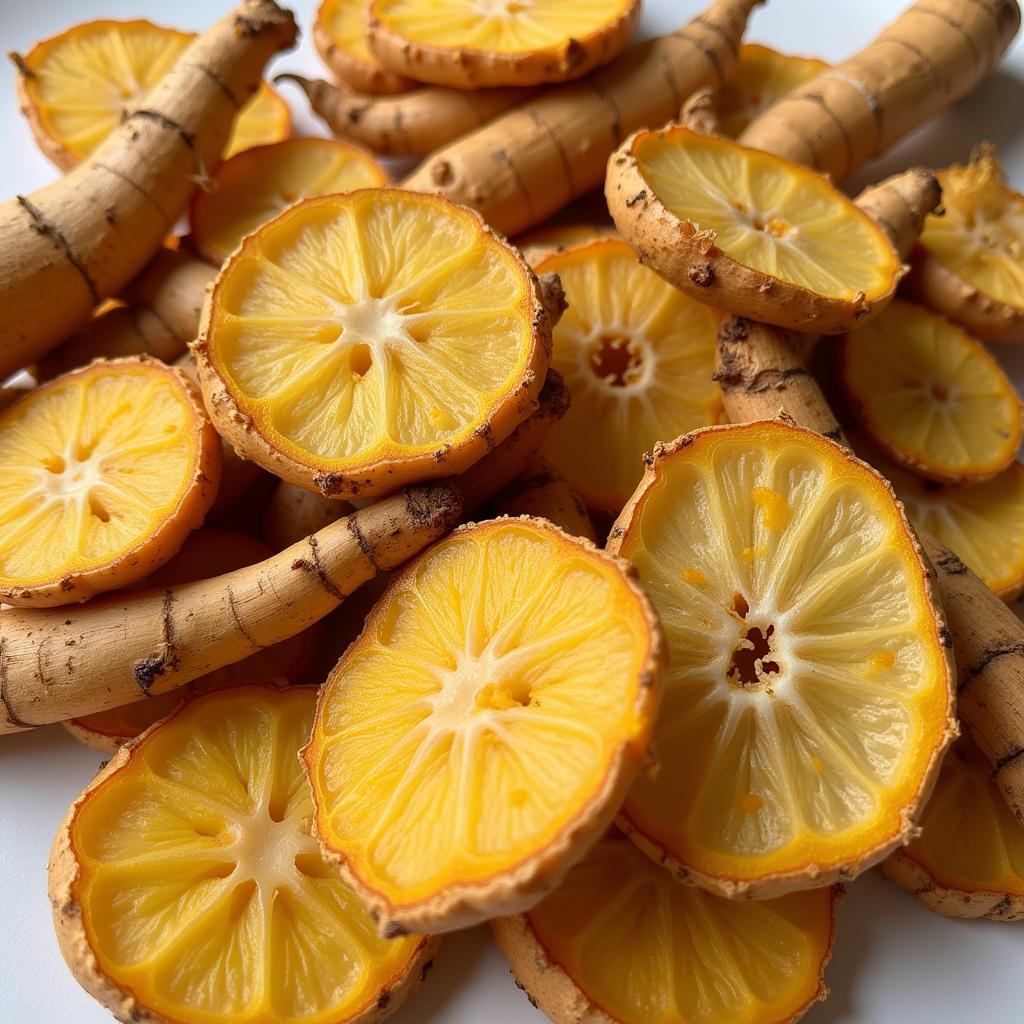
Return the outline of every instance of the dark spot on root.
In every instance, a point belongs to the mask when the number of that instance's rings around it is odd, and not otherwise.
[[[935,564],[938,569],[949,575],[965,575],[967,572],[967,568],[960,558],[951,551],[946,551],[941,558],[937,560]]]
[[[687,275],[690,281],[700,287],[708,287],[713,283],[714,277],[714,271],[712,267],[708,262],[690,267]]]
[[[347,596],[329,577],[321,564],[316,536],[309,536],[306,543],[311,555],[307,558],[299,558],[294,560],[291,565],[292,570],[300,570],[308,572],[315,577],[325,591],[340,601]],[[355,517],[354,515],[348,518],[350,523]]]
[[[739,342],[746,341],[749,336],[750,321],[743,317],[735,316],[725,321],[721,326],[718,333],[718,340],[724,342]]]
[[[420,978],[421,983],[424,981],[434,966],[434,961],[432,958],[425,962],[421,969]]]
[[[377,1010],[383,1010],[391,1003],[391,992],[386,987],[380,991],[376,1003]]]
[[[48,219],[38,207],[28,199],[20,195],[16,197],[17,204],[31,217],[33,230],[49,238],[77,272],[87,287],[94,304],[99,304],[103,297],[84,264],[73,250],[62,230]]]
[[[648,193],[644,188],[631,197],[628,197],[625,201],[626,208],[631,208],[637,204],[647,198]]]
[[[174,641],[174,633],[171,613],[174,600],[173,591],[168,590],[164,593],[161,615],[162,645],[159,653],[136,662],[133,667],[133,673],[136,683],[147,697],[153,684],[162,675],[177,668],[180,662]]]
[[[392,921],[385,925],[382,932],[384,938],[390,939],[404,937],[409,934],[408,929],[401,923]]]

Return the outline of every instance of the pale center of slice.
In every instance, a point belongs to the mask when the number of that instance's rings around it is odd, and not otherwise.
[[[382,362],[384,349],[388,346],[416,346],[416,341],[408,328],[409,320],[399,308],[399,295],[385,295],[378,298],[365,294],[352,303],[337,303],[334,317],[340,329],[338,340],[345,345],[350,345],[349,366],[355,382],[364,377],[375,362]]]
[[[255,881],[265,894],[294,886],[298,873],[296,862],[299,857],[306,856],[315,857],[319,855],[318,843],[304,830],[302,815],[286,817],[282,820],[276,820],[265,805],[243,821],[239,820],[235,841],[226,847],[226,851],[236,864],[234,875],[236,882]]]
[[[653,376],[654,360],[652,348],[647,338],[627,326],[602,326],[584,345],[587,366],[604,390],[620,395],[624,392],[641,390],[649,384]]]
[[[496,729],[500,711],[529,706],[532,695],[532,687],[516,669],[514,655],[499,656],[489,646],[478,655],[466,654],[459,657],[455,668],[449,671],[438,670],[439,690],[429,698],[433,712],[429,722],[435,734],[459,731],[476,732],[482,729]]]

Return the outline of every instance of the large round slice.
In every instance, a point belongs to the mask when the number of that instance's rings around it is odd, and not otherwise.
[[[374,189],[303,200],[251,234],[223,267],[206,305],[195,350],[204,396],[217,427],[240,453],[285,479],[327,495],[352,498],[379,495],[410,482],[461,473],[502,440],[533,410],[550,358],[550,325],[536,279],[517,251],[487,228],[477,214],[444,198],[391,189]]]
[[[854,876],[908,840],[954,730],[950,636],[936,605],[929,567],[886,481],[847,450],[812,432],[775,421],[702,430],[654,451],[646,476],[612,530],[608,547],[634,562],[662,620],[670,647],[665,696],[654,736],[662,767],[656,776],[637,779],[625,803],[622,823],[645,851],[697,885],[725,895],[763,898]]]
[[[702,135],[682,126],[672,125],[658,131],[639,131],[625,141],[609,162],[606,190],[609,209],[621,234],[640,254],[645,264],[692,297],[733,313],[796,330],[826,334],[844,331],[884,309],[904,271],[899,256],[882,230],[821,174],[725,139]]]
[[[159,1024],[237,1024],[275,1021],[295,1024],[369,1024],[390,1014],[417,986],[437,941],[417,937],[381,940],[367,912],[323,860],[307,828],[312,806],[297,754],[311,726],[315,700],[314,688],[275,689],[253,686],[199,696],[121,750],[73,804],[56,837],[50,861],[49,889],[60,948],[79,983],[120,1019]]]
[[[603,239],[551,254],[535,266],[538,273],[558,273],[569,305],[554,331],[552,365],[563,375],[573,399],[567,414],[553,427],[542,450],[574,490],[593,508],[617,514],[632,493],[643,473],[643,454],[657,442],[716,422],[721,412],[721,396],[713,377],[719,317],[715,310],[689,298],[640,264],[634,251],[621,240]]]
[[[94,363],[28,392],[0,415],[0,600],[20,606],[49,606],[71,603],[136,582],[173,557],[191,530],[200,525],[216,495],[220,471],[220,442],[203,409],[194,385],[180,372],[153,359],[131,358]]]
[[[614,815],[629,783],[648,758],[647,746],[660,693],[661,633],[646,599],[621,561],[541,520],[504,518],[462,528],[432,548],[397,576],[323,687],[311,741],[303,753],[316,805],[315,828],[324,850],[378,918],[384,932],[443,931],[524,909],[539,900],[602,832]]]
[[[195,38],[194,34],[158,26],[145,20],[122,21],[103,19],[79,24],[37,44],[23,57],[19,57],[16,83],[22,112],[28,119],[38,146],[59,167],[66,171],[90,155],[120,122],[126,112],[142,107],[149,93]],[[291,129],[288,104],[264,82],[258,92],[240,112],[225,151],[226,157],[252,146],[273,142],[287,137]]]
[[[987,479],[1007,468],[1016,456],[1022,437],[1022,406],[1013,384],[985,347],[944,318],[912,303],[896,300],[875,320],[844,337],[840,352],[840,372],[850,407],[876,443],[902,465],[931,480],[953,483],[971,483]]]
[[[518,980],[533,1002],[556,1024],[790,1024],[827,993],[822,974],[831,954],[837,889],[829,887],[757,902],[728,900],[679,883],[620,834],[612,831],[571,871],[558,889],[526,914],[492,921],[492,929]]]
[[[640,11],[640,0],[426,0],[371,0],[365,38],[371,52],[390,71],[424,82],[464,89],[499,86],[528,86],[579,78],[616,57],[631,40]]]
[[[413,80],[385,69],[370,52],[365,39],[365,23],[369,5],[368,0],[323,0],[318,9],[313,28],[313,38],[318,52],[333,73],[341,82],[363,93],[378,94],[402,93],[416,87],[417,83]]]

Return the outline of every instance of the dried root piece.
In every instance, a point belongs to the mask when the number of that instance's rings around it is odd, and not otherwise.
[[[265,510],[262,523],[262,536],[274,550],[280,550],[322,529],[342,516],[349,514],[352,509],[348,503],[337,499],[328,498],[282,480],[276,487]]]
[[[766,898],[855,876],[907,841],[933,785],[942,755],[956,733],[950,639],[932,588],[932,574],[900,505],[884,479],[837,444],[804,429],[774,421],[701,430],[655,450],[647,474],[611,531],[608,548],[633,562],[661,617],[670,647],[665,699],[653,738],[662,763],[656,777],[637,779],[624,804],[621,824],[649,855],[688,881],[724,896]]]
[[[954,918],[986,918],[996,921],[1024,921],[1024,829],[1009,810],[997,786],[992,782],[990,765],[970,739],[964,737],[946,754],[935,790],[921,817],[922,833],[907,846],[894,852],[881,866],[884,875],[906,888],[934,912]]]
[[[336,140],[305,138],[289,140],[249,150],[221,164],[213,176],[213,189],[197,192],[190,209],[191,240],[198,252],[209,262],[218,266],[232,254],[243,238],[295,202],[303,198],[384,186],[389,183],[389,174],[372,156],[354,145]]]
[[[528,908],[551,890],[608,826],[630,782],[648,758],[648,743],[660,692],[662,649],[660,629],[647,600],[621,561],[539,519],[502,519],[462,527],[397,575],[322,689],[311,741],[303,752],[316,810],[313,823],[325,855],[375,914],[384,935],[444,931]]]
[[[492,921],[492,930],[519,984],[534,1004],[556,1024],[688,1024],[699,1021],[751,1024],[791,1024],[828,993],[822,976],[832,952],[838,886],[756,902],[730,901],[681,884],[639,852],[627,839],[614,831],[595,845],[583,862],[573,868],[558,889],[526,914]]]
[[[610,225],[574,223],[548,225],[528,232],[517,237],[514,242],[534,268],[538,262],[552,253],[587,242],[606,237],[618,237],[615,229]]]
[[[840,371],[849,406],[872,438],[892,458],[918,475],[942,483],[965,484],[987,480],[1004,470],[1015,460],[1022,436],[1022,407],[1012,383],[984,346],[946,320],[911,302],[895,301],[876,319],[842,339],[839,357]]]
[[[375,1024],[390,1015],[420,985],[439,941],[417,936],[388,941],[376,937],[370,915],[325,863],[307,829],[312,809],[296,753],[314,717],[315,689],[306,687],[282,689],[253,686],[199,696],[120,751],[71,807],[54,840],[49,867],[49,893],[60,950],[79,984],[119,1019],[158,1024],[209,1024],[221,1021],[287,1021],[291,1024]]]
[[[609,163],[606,191],[609,209],[621,234],[636,250],[644,263],[691,297],[743,316],[795,330],[828,334],[841,332],[880,312],[892,296],[903,272],[900,257],[884,232],[822,176],[765,153],[742,147],[731,141],[700,135],[682,126],[672,125],[657,131],[641,131],[628,138]]]
[[[495,507],[499,513],[512,516],[529,516],[545,519],[557,526],[571,536],[580,537],[596,543],[598,538],[586,506],[548,462],[542,458],[536,458],[526,471],[514,480],[494,501]]]
[[[248,237],[223,268],[210,295],[195,350],[205,399],[219,431],[239,452],[286,480],[335,498],[376,497],[412,481],[451,475],[466,469],[510,434],[535,408],[550,356],[551,325],[539,284],[517,250],[499,238],[472,212],[443,199],[390,189],[375,189],[302,201]]]
[[[323,0],[318,9],[313,28],[313,39],[318,52],[337,79],[354,89],[364,93],[387,95],[406,92],[418,86],[416,81],[385,69],[370,52],[365,39],[365,21],[369,5],[367,0]]]
[[[715,310],[684,295],[637,261],[636,254],[624,241],[603,238],[547,256],[537,266],[538,273],[557,273],[565,290],[569,306],[554,330],[552,365],[562,374],[573,398],[568,414],[552,429],[542,449],[571,487],[590,507],[617,515],[643,475],[643,454],[664,438],[673,438],[694,429],[716,423],[721,411],[721,396],[713,375],[719,316]]]
[[[154,360],[129,359],[96,363],[30,391],[0,414],[0,465],[4,466],[0,495],[0,599],[15,606],[40,607],[69,604],[137,582],[173,556],[191,531],[201,524],[216,495],[220,473],[220,444],[193,385],[181,373]]]
[[[966,166],[955,165],[937,174],[942,186],[943,211],[927,218],[907,283],[914,296],[962,325],[974,336],[993,342],[1024,343],[1024,196],[1008,188],[992,147],[985,144]]]

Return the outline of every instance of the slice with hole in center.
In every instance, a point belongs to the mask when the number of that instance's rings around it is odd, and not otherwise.
[[[139,581],[176,554],[190,531],[200,526],[216,495],[220,472],[220,442],[203,409],[195,387],[182,373],[158,361],[142,357],[93,363],[30,391],[0,414],[0,599],[13,605],[51,606],[71,603]]]
[[[313,39],[318,52],[337,79],[359,92],[386,95],[402,93],[416,87],[418,83],[412,79],[386,70],[370,52],[365,40],[364,24],[369,5],[368,0],[323,0],[318,9],[313,28]]]
[[[794,330],[826,334],[843,332],[881,311],[893,295],[903,271],[900,259],[884,232],[821,174],[728,140],[698,134],[682,126],[672,125],[658,131],[637,131],[610,159],[605,194],[619,233],[643,256],[645,264],[692,297],[730,312]]]
[[[539,519],[502,519],[462,527],[401,571],[369,617],[363,634],[346,652],[322,689],[312,739],[303,753],[316,807],[315,827],[324,851],[377,917],[385,934],[448,930],[527,908],[542,897],[608,826],[630,781],[648,758],[647,746],[660,693],[661,633],[647,600],[621,561]]]
[[[962,737],[947,753],[934,791],[921,818],[922,833],[882,863],[882,872],[911,892],[929,908],[944,916],[1012,921],[1024,920],[1024,832],[991,777],[992,766],[968,737]]]
[[[290,1024],[369,1024],[388,1015],[417,987],[437,943],[421,937],[381,940],[367,912],[323,860],[307,827],[312,808],[297,752],[312,725],[316,689],[249,686],[193,697],[173,715],[121,749],[71,807],[55,839],[49,867],[49,889],[60,949],[79,983],[119,1018],[163,1024],[230,1024],[281,1021]]]
[[[894,301],[878,318],[842,338],[839,357],[840,373],[850,407],[874,441],[899,463],[926,478],[949,483],[975,483],[994,476],[1013,462],[1021,442],[1021,403],[1011,381],[983,345],[942,317],[910,302]]]
[[[730,901],[677,882],[671,874],[649,860],[625,837],[613,830],[572,869],[558,889],[526,914],[492,921],[492,929],[518,983],[554,1024],[790,1024],[827,993],[822,976],[831,953],[839,888],[829,887],[763,901]]]
[[[670,650],[665,695],[654,736],[662,767],[655,778],[638,778],[624,804],[622,824],[646,852],[697,885],[727,896],[768,897],[855,876],[908,840],[954,731],[950,638],[933,595],[931,574],[903,512],[883,478],[845,449],[810,431],[774,421],[701,430],[655,450],[644,479],[611,532],[608,547],[634,562],[663,622]]]
[[[314,138],[288,140],[247,150],[222,163],[213,174],[213,188],[196,192],[189,213],[192,243],[207,261],[219,265],[235,250],[244,237],[298,200],[307,197],[384,186],[390,182],[386,170],[364,150],[345,141]]]
[[[567,414],[553,428],[543,447],[544,454],[590,507],[617,514],[633,492],[643,472],[643,454],[657,442],[717,422],[722,407],[719,386],[713,381],[718,315],[711,307],[695,302],[639,263],[631,247],[618,239],[602,239],[547,256],[536,267],[538,273],[558,273],[569,305],[554,330],[552,364],[564,377],[573,399]]]
[[[550,325],[536,279],[518,252],[488,229],[477,214],[442,197],[389,189],[373,189],[302,200],[250,235],[225,264],[206,303],[195,350],[204,397],[219,430],[238,452],[285,479],[328,496],[365,498],[389,492],[405,484],[464,471],[501,441],[534,410],[550,357]]]

